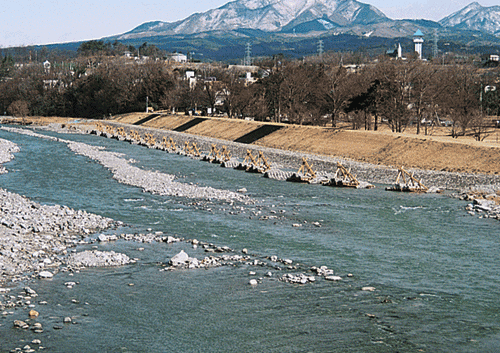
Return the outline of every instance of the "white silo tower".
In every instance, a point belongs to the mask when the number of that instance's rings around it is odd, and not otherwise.
[[[421,29],[417,30],[413,36],[415,38],[413,39],[415,46],[415,52],[419,53],[418,54],[419,59],[422,59],[422,46],[424,41],[423,36],[425,35],[419,30]]]

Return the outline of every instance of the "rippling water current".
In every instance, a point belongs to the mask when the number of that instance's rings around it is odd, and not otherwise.
[[[239,250],[247,247],[252,254],[292,259],[308,267],[326,265],[344,278],[339,282],[318,281],[308,285],[294,285],[278,281],[279,272],[265,278],[269,269],[243,265],[203,270],[160,271],[163,264],[182,249],[192,256],[203,258],[206,254],[185,244],[143,244],[121,241],[99,246],[100,250],[116,250],[141,259],[137,264],[116,268],[87,269],[71,277],[66,273],[58,274],[52,281],[35,281],[29,285],[49,304],[37,307],[45,332],[38,335],[12,328],[12,319],[26,319],[26,312],[20,309],[6,318],[0,318],[0,348],[5,351],[22,346],[37,337],[50,352],[430,352],[496,352],[500,343],[500,273],[500,222],[467,216],[462,202],[445,196],[387,193],[381,187],[371,190],[348,190],[280,182],[167,153],[93,136],[65,135],[61,137],[105,147],[134,159],[141,168],[175,174],[179,181],[233,190],[245,187],[257,203],[237,210],[223,202],[193,204],[194,200],[146,194],[137,188],[119,184],[111,178],[111,173],[95,162],[71,152],[66,144],[0,131],[0,137],[16,142],[22,150],[6,166],[10,172],[0,176],[0,186],[41,203],[56,203],[114,218],[127,224],[120,232],[145,232],[149,228],[166,234],[198,239]],[[51,329],[66,316],[74,316],[76,324],[66,325],[60,330]],[[264,281],[255,288],[249,285],[249,271],[255,271]],[[63,284],[68,281],[80,282],[72,289],[67,289]],[[361,291],[364,286],[375,286],[375,292]],[[267,220],[258,220],[262,215],[271,217]],[[321,227],[312,226],[313,221],[321,223]]]

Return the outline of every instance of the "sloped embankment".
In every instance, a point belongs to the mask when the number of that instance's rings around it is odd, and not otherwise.
[[[493,174],[500,175],[500,144],[493,138],[488,142],[477,142],[467,138],[452,139],[448,137],[404,134],[394,134],[390,132],[356,131],[318,127],[302,126],[217,118],[193,117],[182,115],[175,115],[139,113],[133,113],[114,117],[114,121],[126,124],[182,132],[195,135],[291,151],[346,158],[357,161],[396,167],[403,166],[411,168],[440,171]],[[63,123],[73,123],[79,120],[64,118],[40,118],[31,117],[22,119],[23,123],[39,125],[44,125],[52,122]],[[3,123],[18,123],[17,119],[3,120]],[[500,137],[500,130],[494,132]]]
[[[203,118],[175,115],[160,115],[146,122],[141,126],[171,130],[177,130],[182,127],[182,131],[191,134],[287,150],[347,158],[353,160],[398,167],[403,165],[406,167],[440,171],[500,174],[500,147],[490,146],[481,142],[458,140],[442,141],[429,136],[420,136],[382,132],[341,130],[329,128],[276,124],[239,120],[212,118]],[[137,114],[133,117],[129,116],[116,117],[116,121],[132,124],[137,121],[144,119],[147,114]]]

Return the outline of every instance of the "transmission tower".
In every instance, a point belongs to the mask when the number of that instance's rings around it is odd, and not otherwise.
[[[438,29],[436,28],[435,27],[434,32],[433,53],[433,57],[436,58],[437,58],[438,54]]]
[[[251,43],[247,43],[245,53],[244,65],[246,66],[250,66],[252,64],[251,51]]]
[[[321,59],[322,58],[324,50],[324,48],[323,44],[324,44],[322,39],[319,39],[318,44],[318,55]]]

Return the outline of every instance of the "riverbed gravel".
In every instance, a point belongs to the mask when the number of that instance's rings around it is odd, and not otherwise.
[[[27,278],[39,276],[41,272],[49,271],[53,274],[59,270],[59,266],[64,262],[63,257],[68,253],[69,249],[86,242],[82,238],[97,231],[112,227],[117,223],[111,219],[79,210],[72,209],[66,206],[54,205],[43,205],[32,201],[20,195],[0,189],[0,283],[8,281],[19,281]]]
[[[43,205],[32,201],[25,197],[0,188],[0,286],[8,281],[15,282],[34,277],[49,277],[58,271],[60,265],[64,262],[63,257],[68,253],[68,249],[82,243],[84,237],[94,232],[112,227],[118,223],[109,218],[59,205]],[[19,151],[18,147],[11,142],[0,138],[0,160],[4,163],[14,158],[13,153]]]
[[[14,153],[19,152],[19,147],[15,144],[10,141],[2,139],[0,139],[0,174],[2,174],[7,173],[7,169],[1,164],[8,162],[14,158]]]

